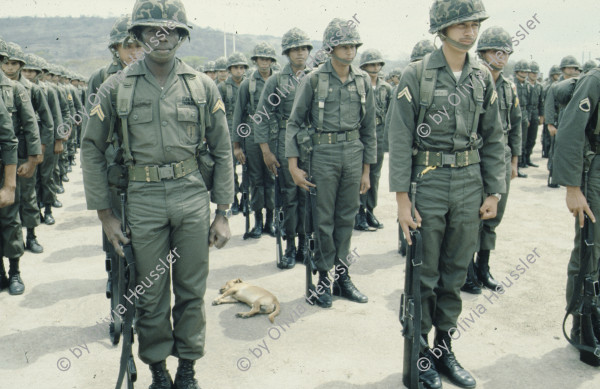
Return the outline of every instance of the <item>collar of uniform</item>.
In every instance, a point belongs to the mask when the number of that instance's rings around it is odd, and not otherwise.
[[[325,63],[320,66],[319,67],[317,71],[320,72],[326,72],[330,73],[339,80],[341,81],[331,62],[331,58],[329,58]],[[352,65],[350,65],[349,73],[348,78],[345,83],[351,82],[355,78],[355,74],[362,71]]]
[[[427,65],[427,69],[435,69],[445,67],[450,71],[452,70],[447,63],[441,47],[432,52],[430,55],[430,58]],[[471,54],[467,52],[463,69],[462,74],[465,74],[465,68],[467,70],[466,74],[470,74],[474,69],[479,70],[481,68],[476,59],[472,58]]]
[[[1,71],[0,72],[0,85],[13,85],[11,80]]]
[[[114,74],[118,72],[119,70],[123,70],[123,67],[120,61],[118,63],[112,62],[109,64],[106,70],[107,74]]]
[[[27,79],[21,75],[20,74],[19,81],[19,82],[25,86],[25,88],[30,89],[32,88],[32,83]]]
[[[252,77],[258,80],[262,80],[263,79],[258,69],[255,69],[252,74]],[[273,71],[271,69],[271,75],[269,77],[273,74]]]

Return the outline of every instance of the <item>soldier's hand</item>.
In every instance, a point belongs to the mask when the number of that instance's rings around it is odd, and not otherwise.
[[[361,175],[360,190],[360,194],[365,194],[370,188],[370,180],[369,175],[371,175],[367,172],[363,172],[362,177]]]
[[[496,217],[497,212],[498,198],[494,196],[488,196],[485,200],[481,207],[479,211],[481,220],[487,220]]]
[[[566,202],[569,210],[579,221],[580,227],[583,228],[584,222],[584,211],[594,224],[596,221],[595,216],[591,210],[584,195],[579,187],[573,186],[567,186]]]
[[[124,235],[121,230],[121,221],[115,217],[110,209],[96,211],[98,212],[98,216],[101,221],[103,230],[106,235],[108,240],[111,242],[119,256],[124,256],[124,253],[122,249],[121,244],[126,244],[130,242],[130,239]],[[129,235],[130,232],[127,226],[127,234]]]
[[[61,140],[56,140],[54,144],[54,154],[60,154],[62,153],[64,149],[63,144]]]
[[[272,152],[268,151],[268,152],[263,153],[263,159],[268,169],[276,176],[278,176],[277,172],[277,168],[281,167],[279,162],[278,162],[276,157]]]
[[[2,208],[14,204],[15,198],[15,189],[13,188],[4,187],[0,189],[0,208]]]
[[[544,116],[539,116],[539,124],[542,125],[544,124]]]
[[[557,128],[554,125],[550,124],[548,126],[548,131],[551,136],[555,136],[557,132]]]
[[[226,243],[230,240],[231,234],[227,218],[221,215],[217,214],[210,228],[209,235],[209,247],[215,246],[218,249],[224,247]]]
[[[295,184],[306,191],[310,191],[309,187],[315,187],[316,189],[316,185],[311,182],[307,180],[308,174],[303,170],[299,168],[298,167],[294,168],[290,165],[290,172],[293,180]]]
[[[518,158],[514,158],[513,162],[512,160],[511,163],[511,180],[517,177],[518,175]]]
[[[29,157],[28,161],[19,166],[17,170],[17,175],[21,177],[28,178],[32,178],[35,171],[35,164],[32,160],[32,157]],[[33,157],[34,162],[35,161],[35,157]]]
[[[234,155],[239,163],[244,164],[245,164],[246,159],[243,150],[240,148],[242,147],[236,146],[238,147],[234,147]]]
[[[415,230],[421,226],[422,219],[418,211],[415,208],[415,217],[416,221],[412,218],[411,214],[412,208],[412,204],[406,192],[400,192],[396,195],[398,207],[398,221],[402,230],[407,241],[408,245],[412,245],[412,241],[410,235],[410,229]]]
[[[43,161],[43,157],[45,153],[46,147],[46,145],[44,144],[41,145],[42,155],[41,153],[42,159],[42,163]]]

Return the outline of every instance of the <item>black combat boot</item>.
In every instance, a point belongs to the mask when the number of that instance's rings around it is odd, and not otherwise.
[[[519,158],[518,168],[527,168],[528,166],[526,162],[526,157],[523,155],[522,154]]]
[[[529,166],[534,167],[536,168],[540,166],[536,164],[534,164],[531,160],[531,155],[527,155],[526,158],[526,165]]]
[[[286,239],[286,249],[280,265],[278,262],[278,267],[282,269],[290,269],[294,267],[296,263],[296,256],[297,254],[295,244],[295,240],[294,237]]]
[[[172,389],[173,385],[172,379],[166,367],[166,361],[161,361],[150,365],[150,370],[152,374],[152,383],[148,389]]]
[[[319,280],[316,286],[316,290],[318,295],[318,297],[315,301],[317,305],[323,308],[330,308],[332,305],[332,299],[331,288],[332,280],[328,276],[328,271],[319,271]],[[322,291],[322,293],[318,294],[319,291]]]
[[[51,225],[55,224],[55,219],[53,218],[52,211],[52,206],[49,204],[48,203],[45,207],[44,222],[46,225]]]
[[[436,328],[436,337],[434,345],[442,353],[441,357],[435,359],[435,363],[438,371],[446,376],[451,382],[460,387],[465,388],[475,388],[476,382],[469,372],[463,368],[457,360],[452,350],[451,342],[451,338],[446,331],[440,331]]]
[[[63,194],[65,192],[64,187],[62,181],[63,180],[60,180],[57,186],[57,191],[56,189],[57,194]]]
[[[43,252],[43,248],[39,243],[35,234],[34,229],[35,228],[27,228],[27,232],[25,248],[33,253],[34,253],[38,254]]]
[[[19,258],[9,258],[10,265],[9,272],[9,294],[14,295],[19,295],[24,293],[25,287],[23,282],[20,276],[19,265]]]
[[[53,202],[52,207],[57,208],[62,208],[63,206],[63,204],[57,199]]]
[[[276,235],[276,231],[274,223],[274,214],[273,210],[267,209],[266,212],[266,218],[264,227],[263,231],[270,235],[270,236],[275,237]]]
[[[366,213],[366,221],[369,226],[378,229],[383,229],[384,225],[380,222],[378,220],[374,215],[373,210],[367,208]]]
[[[520,178],[526,178],[529,176],[526,174],[521,172],[520,167],[518,167],[517,172],[518,174],[516,175]]]
[[[263,217],[262,210],[258,211],[254,211],[255,220],[255,225],[253,229],[249,232],[249,237],[252,238],[256,239],[260,238],[263,232]]]
[[[417,367],[419,370],[419,382],[423,384],[423,389],[438,389],[442,388],[442,382],[439,373],[436,368],[434,359],[429,347],[427,347],[419,353],[419,363]]]
[[[67,175],[67,173],[63,174],[61,177],[61,181],[64,182],[69,182],[70,180]]]
[[[304,234],[299,234],[298,237],[298,246],[296,254],[296,262],[304,263],[304,260],[307,248],[306,242]]]
[[[69,163],[69,165],[72,166],[76,166],[75,160],[74,156],[70,156],[68,157]]]
[[[354,229],[357,230],[362,231],[366,231],[370,230],[367,220],[365,210],[363,206],[360,206],[359,210],[355,217],[355,222]]]
[[[482,290],[474,270],[474,263],[472,259],[468,268],[467,277],[465,283],[461,288],[461,291],[472,294],[481,294]]]
[[[194,368],[195,361],[186,359],[179,359],[178,369],[176,374],[174,388],[177,389],[201,389],[197,381],[194,377],[195,373]]]
[[[234,195],[234,201],[231,206],[231,211],[232,215],[237,215],[240,213],[239,202],[237,196],[238,195]]]
[[[343,297],[355,302],[362,303],[368,303],[368,297],[360,292],[355,286],[352,281],[348,273],[348,267],[338,265],[336,268],[336,273],[340,277],[333,283],[333,294],[337,296]],[[338,266],[340,269],[338,272]]]
[[[559,188],[559,185],[554,183],[553,182],[552,178],[549,174],[548,181],[548,182],[547,186],[551,188]]]
[[[500,285],[493,278],[489,270],[489,264],[490,250],[480,250],[477,254],[477,260],[474,268],[479,282],[488,289],[495,290]]]
[[[0,291],[1,291],[9,287],[9,280],[6,274],[3,261],[3,259],[0,255]]]

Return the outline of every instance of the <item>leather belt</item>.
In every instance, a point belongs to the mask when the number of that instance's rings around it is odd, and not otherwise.
[[[351,141],[359,139],[359,130],[354,130],[338,132],[324,132],[313,134],[312,137],[313,145],[322,144],[332,144]]]
[[[129,166],[128,169],[129,181],[148,182],[158,182],[165,180],[177,179],[185,176],[198,170],[198,165],[195,157],[188,158],[190,159],[174,163],[158,166]]]

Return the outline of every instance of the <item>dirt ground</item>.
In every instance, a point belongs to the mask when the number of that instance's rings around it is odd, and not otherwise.
[[[303,302],[304,268],[301,264],[291,270],[281,271],[275,267],[275,240],[267,235],[257,240],[242,240],[244,217],[235,215],[230,222],[233,238],[223,250],[210,249],[210,272],[206,297],[207,330],[206,355],[196,365],[197,377],[202,389],[374,389],[401,388],[403,339],[398,319],[399,301],[403,286],[405,261],[397,252],[397,233],[395,195],[388,192],[388,168],[385,160],[380,187],[380,203],[375,212],[386,227],[378,232],[354,232],[352,244],[359,256],[351,269],[354,282],[369,298],[369,304],[357,304],[335,297],[332,309],[324,310]],[[536,148],[534,161],[541,167],[524,169],[530,178],[513,180],[507,211],[498,232],[499,239],[491,260],[492,272],[496,279],[507,283],[506,293],[494,296],[487,290],[480,296],[464,294],[460,337],[454,343],[454,349],[460,362],[476,376],[478,388],[596,388],[600,386],[599,370],[579,362],[578,352],[563,339],[561,327],[565,304],[566,267],[573,243],[573,219],[566,209],[564,200],[565,190],[547,188],[545,162]],[[65,207],[55,210],[56,226],[39,226],[37,234],[45,252],[37,255],[26,252],[20,265],[27,291],[21,296],[11,296],[5,291],[0,294],[0,388],[81,389],[111,388],[115,385],[119,364],[120,348],[111,345],[103,319],[109,314],[109,302],[105,296],[106,275],[100,237],[100,224],[94,212],[86,210],[81,171],[78,162],[60,198]],[[238,277],[269,290],[282,302],[282,311],[273,326],[264,314],[248,319],[235,318],[235,313],[248,310],[243,304],[211,306],[220,286],[227,280]],[[148,387],[152,379],[146,365],[137,359],[139,389]],[[529,266],[518,280],[509,281],[521,258]],[[177,365],[175,357],[166,361],[173,376]],[[444,378],[444,388],[456,387]]]

